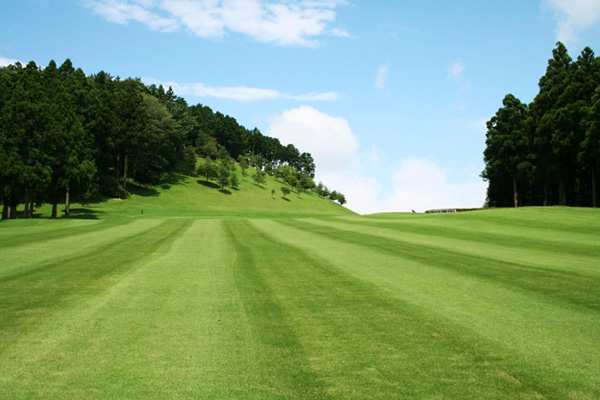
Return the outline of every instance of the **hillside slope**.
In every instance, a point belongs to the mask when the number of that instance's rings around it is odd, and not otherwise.
[[[251,177],[254,170],[250,169],[248,175],[243,178],[239,172],[240,183],[237,189],[227,187],[222,191],[214,181],[207,181],[202,178],[173,174],[168,184],[150,188],[130,186],[131,196],[126,199],[107,199],[103,202],[82,205],[77,203],[71,205],[72,216],[80,218],[104,218],[136,217],[203,217],[226,216],[251,217],[286,217],[355,215],[353,212],[328,199],[321,198],[313,192],[288,194],[284,199],[280,188],[284,184],[270,176],[266,176],[266,183],[260,186],[256,185]],[[44,206],[36,210],[36,216],[47,218],[50,214],[50,206]]]

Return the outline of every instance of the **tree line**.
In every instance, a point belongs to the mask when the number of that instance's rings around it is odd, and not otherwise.
[[[31,218],[35,207],[52,203],[52,217],[58,217],[58,204],[65,204],[65,215],[70,215],[70,203],[91,201],[99,196],[127,197],[129,183],[155,185],[165,181],[171,172],[196,175],[196,158],[205,157],[234,159],[251,156],[260,160],[262,168],[274,170],[284,164],[303,176],[314,177],[315,162],[309,153],[299,151],[293,144],[283,145],[277,139],[263,135],[258,129],[249,130],[242,126],[232,117],[224,115],[200,104],[189,106],[185,100],[162,86],[145,85],[138,79],[121,79],[102,72],[87,76],[68,59],[60,67],[53,61],[43,68],[31,61],[25,67],[19,63],[0,68],[0,200],[3,205],[2,219],[15,218],[17,206],[24,204],[24,218]]]
[[[505,96],[502,106],[491,120],[487,122],[486,147],[484,154],[485,168],[481,176],[489,182],[486,204],[494,207],[538,205],[598,206],[598,196],[597,181],[600,174],[600,58],[587,46],[574,61],[569,55],[565,46],[558,41],[549,60],[545,74],[539,81],[539,92],[531,104],[527,105],[511,94]]]

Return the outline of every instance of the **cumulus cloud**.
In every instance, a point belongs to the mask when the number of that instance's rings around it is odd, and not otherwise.
[[[366,157],[361,157],[358,140],[352,131],[346,119],[328,115],[308,106],[301,107],[285,111],[272,119],[268,132],[270,136],[278,138],[283,144],[292,143],[302,151],[311,153],[317,167],[315,181],[321,181],[332,190],[338,190],[345,195],[347,202],[346,207],[363,214],[375,212],[381,209],[378,198],[381,192],[381,187],[375,178],[363,175],[361,163]],[[379,152],[373,147],[372,154]]]
[[[596,24],[600,19],[600,1],[596,0],[544,0],[544,5],[551,8],[554,12],[557,23],[556,33],[557,39],[566,43],[578,41],[578,36],[580,32]]]
[[[270,42],[279,45],[317,46],[320,42],[318,38],[325,35],[340,36],[347,36],[347,32],[340,28],[333,26],[336,16],[335,8],[345,3],[345,0],[275,0],[164,0],[160,1],[146,0],[85,0],[84,4],[94,12],[109,21],[125,25],[131,21],[142,23],[155,30],[170,32],[182,28],[201,38],[220,38],[229,33],[237,33],[246,35],[260,42]]]
[[[177,95],[184,96],[189,95],[204,98],[214,98],[244,101],[269,100],[282,99],[305,101],[335,101],[339,98],[339,94],[335,92],[313,92],[297,95],[285,93],[274,89],[257,88],[242,86],[229,87],[217,86],[210,86],[203,83],[189,83],[163,82],[150,78],[145,78],[143,82],[150,84],[163,85],[163,87],[172,87],[174,91]]]
[[[462,76],[464,72],[465,68],[464,64],[460,62],[452,62],[448,68],[447,80],[448,79],[450,79],[459,80]]]
[[[384,65],[380,67],[379,68],[377,74],[375,83],[375,87],[379,88],[380,89],[385,89],[386,87],[386,82],[387,76],[389,72],[389,65]]]
[[[347,121],[343,118],[330,116],[309,106],[301,106],[301,107],[285,111],[272,119],[269,129],[269,135],[278,138],[283,144],[292,143],[301,150],[311,153],[317,166],[317,179],[322,179],[324,183],[338,181],[340,177],[350,171],[355,171],[358,167],[358,140],[351,130]]]
[[[16,60],[7,58],[0,57],[0,66],[6,66],[14,64],[20,61]]]
[[[475,174],[469,175],[468,181],[460,183],[451,183],[447,171],[430,161],[414,158],[403,159],[396,167],[386,171],[379,161],[385,156],[383,151],[372,145],[370,152],[362,152],[359,141],[352,131],[346,119],[328,115],[308,106],[304,106],[286,111],[273,118],[267,134],[280,140],[283,144],[292,143],[301,150],[311,153],[317,166],[315,180],[321,181],[331,189],[341,191],[348,202],[345,206],[363,215],[378,212],[409,212],[413,210],[421,212],[433,208],[462,208],[481,207],[484,203],[487,185]],[[371,176],[365,172],[367,166],[379,167],[378,176]],[[387,195],[383,190],[384,186],[390,188]],[[391,184],[387,185],[383,182],[389,180],[391,174]]]
[[[409,158],[401,161],[398,168],[393,173],[393,194],[385,201],[387,211],[409,211],[414,210],[420,212],[430,209],[443,208],[473,208],[482,206],[485,199],[487,184],[479,179],[462,183],[450,183],[448,179],[448,172],[431,161],[414,158]]]

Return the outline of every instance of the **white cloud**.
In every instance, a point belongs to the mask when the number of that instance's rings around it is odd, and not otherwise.
[[[338,37],[350,37],[350,34],[346,31],[340,28],[333,28],[330,33],[331,33],[331,35]]]
[[[269,135],[277,138],[284,144],[292,143],[302,151],[311,153],[317,167],[316,178],[322,180],[326,184],[335,185],[339,178],[348,172],[357,170],[359,161],[358,152],[358,140],[351,130],[347,121],[343,118],[329,116],[309,106],[301,106],[301,107],[285,111],[271,120]]]
[[[310,1],[302,0],[165,0],[160,1],[144,0],[85,0],[84,4],[102,17],[114,23],[125,24],[133,21],[145,24],[154,30],[171,31],[182,28],[201,38],[220,38],[231,32],[246,35],[260,42],[269,42],[281,45],[316,46],[320,43],[318,38],[325,35],[340,36],[348,36],[347,32],[333,25],[336,17],[335,7],[345,4],[345,0]]]
[[[277,90],[242,86],[233,87],[209,86],[203,83],[189,83],[163,82],[150,78],[143,79],[146,84],[150,84],[163,85],[163,87],[172,87],[174,92],[180,96],[184,96],[189,95],[204,98],[214,98],[235,100],[242,101],[285,99],[301,101],[335,101],[339,98],[339,94],[335,92],[314,92],[298,95],[288,94]]]
[[[87,0],[82,3],[90,8],[96,13],[111,22],[122,24],[126,24],[131,21],[138,22],[145,24],[154,30],[167,31],[172,31],[178,28],[178,22],[176,19],[162,16],[149,10],[153,5],[153,2],[147,1],[108,0]]]
[[[363,175],[361,169],[362,158],[359,152],[359,144],[346,119],[328,115],[308,106],[302,106],[295,109],[288,110],[272,119],[268,134],[279,139],[283,144],[292,143],[300,150],[311,153],[315,161],[316,167],[315,181],[321,181],[332,190],[337,190],[344,194],[347,201],[346,207],[363,214],[375,212],[381,209],[378,198],[381,192],[381,187],[375,178]],[[373,153],[378,153],[374,147]]]
[[[282,94],[283,99],[284,98],[301,101],[335,101],[339,99],[340,95],[336,92],[312,92],[306,94],[298,95],[294,95]]]
[[[557,33],[557,39],[566,43],[571,42],[577,42],[579,33],[584,30],[596,24],[600,19],[600,1],[596,0],[544,0],[543,5],[548,6],[554,11],[557,22],[556,35]]]
[[[357,174],[357,175],[353,177],[351,176],[341,181],[341,185],[339,190],[343,193],[348,203],[344,206],[360,214],[371,214],[381,212],[383,208],[380,198],[382,190],[380,183],[373,177],[369,177]]]
[[[380,89],[385,89],[386,87],[386,82],[387,76],[389,72],[389,65],[382,65],[378,70],[378,71],[375,83],[375,87],[379,88]]]
[[[363,158],[369,162],[371,164],[375,166],[380,166],[383,157],[384,158],[385,158],[385,154],[383,150],[374,145],[372,145],[371,151],[367,153],[363,154]]]
[[[386,201],[386,210],[391,211],[409,211],[414,210],[420,212],[430,209],[443,208],[468,208],[481,207],[485,200],[487,184],[479,179],[462,183],[449,183],[447,171],[430,161],[414,158],[409,158],[401,161],[398,168],[393,172],[394,192]]]
[[[403,159],[395,170],[385,171],[385,166],[380,167],[380,172],[376,177],[367,175],[364,170],[367,165],[379,167],[379,160],[385,156],[383,151],[373,145],[370,152],[363,153],[360,148],[359,141],[352,131],[346,119],[328,115],[308,106],[304,106],[286,111],[272,119],[267,135],[278,138],[284,144],[293,143],[299,150],[311,153],[316,163],[316,182],[321,181],[331,189],[343,192],[348,202],[347,207],[361,214],[368,214],[378,212],[424,211],[428,209],[457,207],[462,208],[481,207],[484,203],[487,185],[475,174],[467,173],[469,181],[460,183],[450,183],[447,171],[430,161],[413,158]],[[392,174],[391,194],[384,195],[382,182],[389,179]]]
[[[464,72],[465,68],[464,64],[460,62],[452,62],[448,68],[447,80],[448,79],[450,79],[459,80],[462,76]]]
[[[6,66],[14,64],[20,61],[16,60],[7,58],[0,57],[0,66]]]

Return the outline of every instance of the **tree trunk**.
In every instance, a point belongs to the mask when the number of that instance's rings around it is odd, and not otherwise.
[[[5,220],[9,218],[9,211],[10,207],[5,203],[3,204],[2,219]]]
[[[597,201],[597,194],[596,181],[595,170],[596,169],[592,168],[592,205],[595,209],[598,206]]]
[[[127,160],[127,155],[125,155],[124,158],[124,165],[123,182],[123,187],[126,191],[127,189]]]
[[[57,218],[57,202],[53,202],[52,209],[51,218]]]
[[[120,176],[119,175],[119,163],[120,159],[119,154],[117,154],[116,159],[116,174],[117,184],[118,184]]]
[[[564,206],[566,202],[565,186],[565,182],[563,178],[562,177],[559,181],[559,205]]]
[[[65,201],[65,215],[68,217],[70,214],[70,210],[69,193],[69,187],[66,188]]]
[[[519,205],[518,194],[517,182],[516,175],[513,175],[513,186],[514,202],[514,206],[516,209]]]
[[[14,205],[10,205],[9,210],[9,218],[12,219],[16,219],[17,217],[17,206],[15,203]]]
[[[30,218],[29,203],[28,195],[25,195],[25,199],[24,202],[25,206],[24,209],[23,218],[26,219]]]
[[[546,182],[544,185],[544,201],[543,206],[548,206],[548,187]]]
[[[30,218],[33,218],[34,210],[34,204],[35,204],[33,200],[31,200],[30,205],[29,211],[30,213]]]

